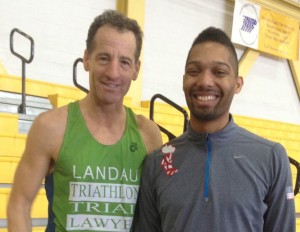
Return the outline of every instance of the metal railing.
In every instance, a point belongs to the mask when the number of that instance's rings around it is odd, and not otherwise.
[[[184,119],[183,124],[183,132],[186,131],[189,119],[189,117],[187,111],[177,104],[166,97],[160,94],[156,94],[151,98],[150,103],[150,119],[154,121],[154,103],[156,99],[160,99],[167,103],[176,109],[183,114]],[[157,124],[161,131],[167,135],[169,140],[176,138],[176,136],[172,133],[163,127],[161,125]]]
[[[25,68],[25,63],[29,64],[30,63],[32,62],[34,55],[34,40],[28,35],[22,31],[16,28],[15,28],[11,31],[10,36],[10,49],[12,53],[12,54],[21,59],[22,65],[22,99],[21,103],[18,108],[18,113],[26,114],[26,88],[25,83],[26,85]],[[30,54],[29,59],[27,59],[22,55],[18,53],[14,50],[14,34],[17,33],[23,36],[29,40],[30,42]]]
[[[294,193],[295,197],[299,192],[300,186],[300,166],[299,162],[298,162],[292,158],[290,156],[289,159],[290,163],[296,167],[297,173],[295,182]]]
[[[87,93],[89,92],[90,91],[78,83],[77,78],[77,66],[79,62],[83,63],[83,59],[82,58],[78,58],[74,61],[73,68],[73,82],[75,86],[86,93]]]

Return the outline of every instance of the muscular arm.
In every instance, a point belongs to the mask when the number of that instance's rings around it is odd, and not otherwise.
[[[56,113],[62,110],[55,110],[51,112],[44,113],[37,117],[31,128],[27,138],[26,147],[16,171],[14,182],[7,209],[8,227],[9,232],[31,231],[31,222],[30,211],[34,199],[41,186],[43,180],[51,168],[51,164],[55,161],[57,152],[59,148],[60,144],[59,140],[61,139],[60,130],[57,124],[54,126],[55,121],[52,120],[57,118]],[[58,124],[63,123],[62,116]]]
[[[147,150],[147,154],[151,153],[154,150],[159,147],[163,144],[161,133],[156,123],[152,121],[141,115],[137,115],[136,117],[138,124],[140,130]]]

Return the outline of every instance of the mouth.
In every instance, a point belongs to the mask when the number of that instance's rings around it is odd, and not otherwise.
[[[111,89],[115,89],[119,87],[119,85],[114,83],[102,82],[103,86],[105,86],[107,88]]]
[[[206,108],[215,107],[216,103],[217,105],[220,97],[220,94],[214,91],[196,91],[191,94],[191,98],[194,99],[193,101],[196,107],[197,106],[202,108]]]
[[[199,101],[203,102],[207,102],[215,100],[217,97],[216,95],[204,95],[206,96],[200,95],[196,95],[195,98]]]

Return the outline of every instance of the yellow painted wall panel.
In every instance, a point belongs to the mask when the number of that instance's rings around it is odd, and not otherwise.
[[[24,150],[27,136],[25,135],[19,134],[15,134],[11,133],[13,134],[0,134],[0,148],[1,146],[0,152],[0,156],[8,156],[6,155],[17,157],[21,157],[22,154]]]
[[[81,100],[78,98],[71,97],[61,94],[56,94],[52,95],[49,95],[48,97],[50,101],[54,108],[56,108],[69,104],[71,102],[73,102],[77,100]]]
[[[1,172],[0,179],[0,183],[11,183],[13,179],[12,170],[12,163],[10,162],[1,162],[0,160],[0,168]]]
[[[33,229],[32,227],[32,232],[45,232],[45,227],[34,227]]]
[[[26,78],[26,93],[30,95],[43,97],[48,98],[49,95],[58,94],[62,94],[71,98],[78,99],[84,98],[83,97],[87,94],[75,87],[45,82],[40,81],[36,80],[32,80],[28,78]],[[0,90],[5,91],[20,93],[21,93],[21,85],[22,81],[21,77],[14,76],[8,75],[0,74]]]
[[[15,157],[11,157],[7,156],[8,157],[0,157],[0,171],[1,169],[0,182],[1,184],[6,183],[13,183],[14,175],[16,168],[20,159]]]
[[[45,191],[42,187],[41,190],[39,190],[38,194],[34,201],[32,208],[31,217],[34,218],[46,218],[48,217],[47,210],[48,205],[46,197]],[[0,198],[1,202],[0,207],[0,218],[7,218],[6,215],[6,211],[8,203],[9,197],[11,190],[10,188],[0,188]]]
[[[14,155],[17,157],[21,157],[24,151],[26,143],[26,140],[27,136],[23,135],[21,136],[16,136],[15,139],[15,144]]]
[[[0,112],[0,125],[1,131],[6,132],[6,131],[10,131],[12,133],[18,133],[18,116],[17,114],[13,114]]]
[[[31,213],[32,218],[48,218],[48,202],[46,197],[46,193],[44,188],[42,188],[39,192],[34,201]]]
[[[295,198],[296,212],[300,212],[300,196],[299,198],[297,194]]]
[[[0,157],[3,156],[9,155],[13,155],[14,151],[14,140],[11,136],[3,135],[0,134],[0,148],[1,146],[0,153]]]
[[[32,230],[32,232],[45,232],[45,227],[33,227]],[[8,232],[7,228],[0,228],[0,232]]]
[[[6,211],[8,199],[9,189],[5,189],[4,187],[4,189],[0,188],[0,203],[1,201],[0,208],[0,218],[6,218]]]

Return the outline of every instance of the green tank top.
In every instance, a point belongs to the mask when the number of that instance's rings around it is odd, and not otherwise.
[[[85,122],[80,110],[78,102],[69,104],[69,108],[67,125],[63,143],[58,158],[53,175],[53,208],[55,231],[129,231],[133,217],[139,186],[143,161],[146,155],[146,148],[139,130],[132,110],[126,107],[126,129],[124,134],[120,140],[114,145],[104,145],[95,140],[88,130]]]

